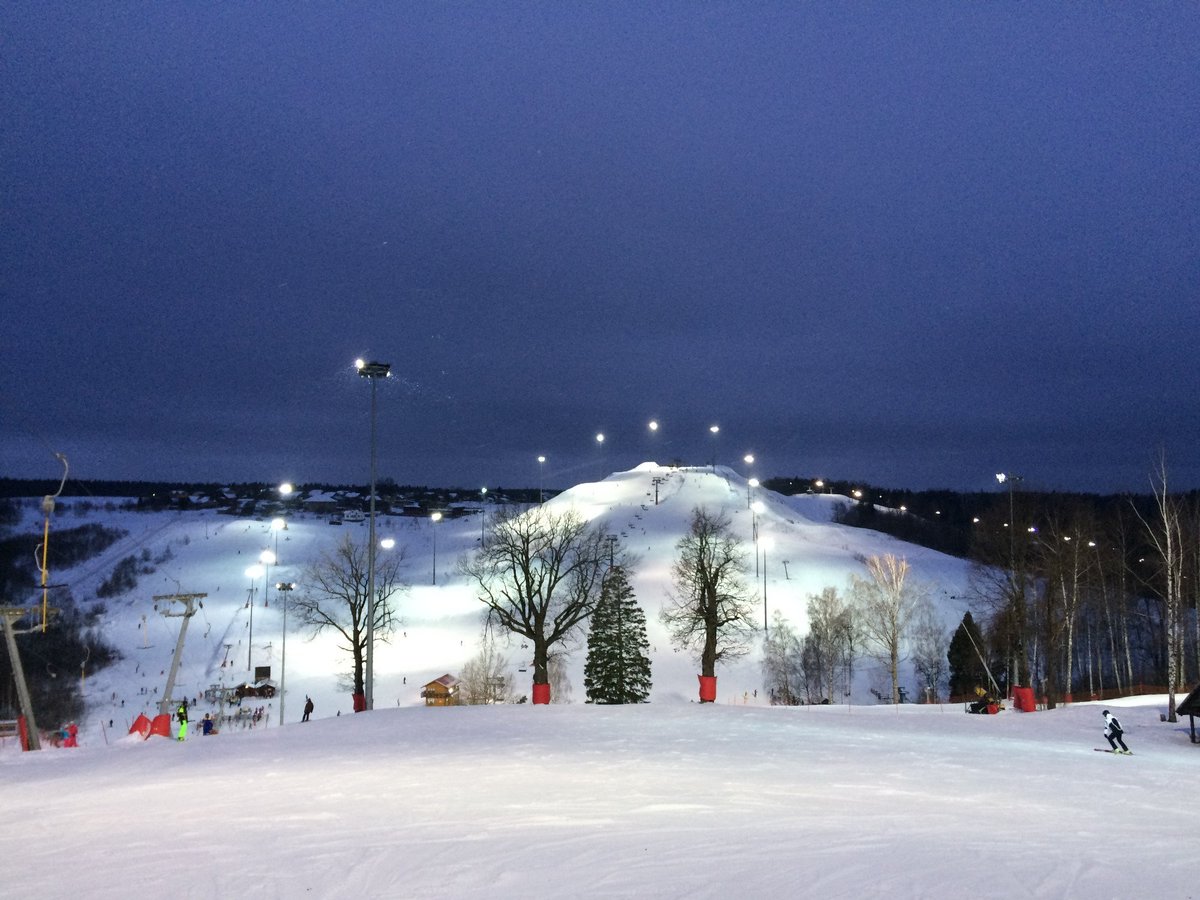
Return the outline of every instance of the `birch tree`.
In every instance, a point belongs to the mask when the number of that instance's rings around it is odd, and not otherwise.
[[[876,654],[886,665],[891,681],[892,703],[899,703],[899,667],[903,642],[920,600],[925,596],[925,590],[910,579],[911,570],[907,560],[888,554],[883,556],[872,556],[864,560],[868,578],[851,575],[850,597],[859,614],[859,623],[863,633],[874,647]]]

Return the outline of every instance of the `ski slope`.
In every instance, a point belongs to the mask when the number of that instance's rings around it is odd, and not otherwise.
[[[279,682],[284,652],[283,615],[275,582],[297,582],[303,592],[305,567],[347,533],[365,543],[367,524],[329,525],[325,515],[291,514],[285,531],[272,531],[270,522],[217,514],[212,510],[146,513],[97,510],[75,515],[63,500],[52,526],[62,528],[95,520],[129,531],[127,538],[77,569],[51,573],[55,582],[68,584],[77,597],[88,597],[125,555],[165,559],[128,594],[105,601],[103,637],[122,651],[123,661],[84,680],[90,715],[81,725],[91,740],[103,722],[123,734],[139,713],[154,714],[165,685],[181,619],[162,615],[169,605],[156,606],[152,597],[182,592],[207,594],[189,625],[175,695],[199,698],[212,685],[232,686],[252,679],[252,666],[270,666],[273,680]],[[909,559],[916,578],[928,584],[948,630],[956,627],[967,607],[969,567],[966,562],[871,531],[831,523],[832,506],[847,498],[825,495],[786,496],[750,486],[729,468],[670,468],[647,463],[597,482],[577,485],[546,503],[553,510],[574,509],[620,541],[637,560],[631,583],[647,614],[653,671],[652,703],[697,697],[697,660],[671,647],[657,616],[671,589],[670,570],[695,507],[724,511],[745,544],[747,581],[768,616],[780,610],[800,635],[807,631],[807,599],[829,585],[845,590],[850,573],[863,574],[862,557],[890,552]],[[477,549],[484,523],[477,514],[432,523],[428,518],[380,517],[378,537],[392,537],[406,560],[401,574],[409,587],[393,599],[402,624],[388,642],[378,643],[375,655],[375,707],[421,705],[420,687],[443,674],[457,674],[479,648],[483,608],[469,582],[458,573],[457,560]],[[314,699],[316,719],[352,711],[351,695],[337,681],[351,666],[332,633],[314,638],[296,630],[293,618],[286,639],[286,718],[298,720],[306,694]],[[760,641],[750,655],[718,670],[718,703],[761,704]],[[532,679],[529,652],[520,639],[503,638],[502,645],[514,683],[527,693]],[[853,697],[835,699],[872,702],[871,688],[891,692],[884,668],[862,661]],[[569,657],[571,692],[554,700],[581,702],[586,631]],[[246,575],[264,549],[277,554],[278,562],[254,579]],[[279,724],[277,700],[263,702],[271,724]],[[36,509],[28,510],[26,529],[39,525]],[[906,679],[912,696],[917,696],[915,681]],[[751,502],[763,504],[762,513],[749,509]]]
[[[698,705],[695,661],[669,647],[657,619],[678,541],[695,506],[724,509],[746,542],[749,579],[803,633],[808,595],[861,571],[861,557],[886,551],[906,556],[933,591],[948,628],[962,617],[969,573],[965,562],[829,521],[834,497],[755,494],[764,511],[748,510],[745,480],[728,469],[669,469],[647,464],[565,492],[549,504],[577,509],[640,556],[634,587],[648,615],[654,683],[649,705],[595,708],[582,702],[583,645],[571,656],[573,694],[548,707],[424,708],[419,687],[443,673],[457,673],[478,647],[481,606],[454,566],[480,539],[479,516],[442,520],[385,518],[378,531],[406,548],[408,591],[397,600],[403,624],[376,655],[376,710],[356,716],[336,677],[349,667],[332,638],[288,634],[286,725],[280,727],[277,701],[264,701],[266,721],[201,738],[202,700],[186,742],[125,736],[135,715],[155,713],[181,620],[158,615],[151,596],[184,591],[208,594],[189,627],[176,693],[200,696],[206,686],[246,680],[248,664],[279,666],[284,633],[274,590],[263,607],[262,582],[301,580],[304,566],[347,531],[365,539],[366,525],[331,526],[323,517],[292,516],[287,529],[211,513],[72,512],[62,503],[55,528],[98,519],[130,533],[100,558],[53,576],[83,597],[125,556],[147,553],[162,563],[129,594],[106,602],[103,632],[125,657],[111,669],[85,675],[89,714],[81,724],[80,747],[21,754],[10,740],[0,748],[0,836],[14,849],[4,875],[5,895],[116,898],[142,893],[200,898],[524,898],[529,896],[699,898],[996,898],[1197,897],[1191,863],[1200,814],[1184,792],[1200,759],[1182,724],[1162,724],[1163,697],[1116,702],[1134,757],[1103,754],[1101,707],[1085,703],[1048,712],[969,716],[956,706],[873,706],[869,664],[852,696],[825,707],[770,708],[761,697],[758,654],[719,670],[718,703]],[[253,585],[244,572],[278,538],[279,563]],[[519,640],[506,649],[514,678],[528,678]],[[768,554],[754,577],[754,517]],[[299,724],[305,694],[315,698],[314,722]],[[256,599],[251,643],[249,595]]]
[[[952,706],[768,707],[672,702],[626,707],[571,705],[390,709],[178,742],[156,737],[32,753],[0,753],[0,838],[12,849],[4,874],[5,896],[120,899],[140,895],[222,900],[229,898],[529,898],[903,898],[1187,898],[1199,895],[1193,857],[1200,813],[1188,794],[1200,757],[1181,726],[1158,723],[1163,698],[1143,698],[1118,710],[1135,756],[1092,752],[1102,743],[1100,706],[1084,704],[1048,712],[971,716]]]

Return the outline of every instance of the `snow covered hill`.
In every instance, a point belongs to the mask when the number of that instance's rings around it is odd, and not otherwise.
[[[236,728],[185,741],[127,736],[128,723],[161,693],[180,621],[157,615],[151,595],[189,590],[209,594],[188,632],[179,693],[245,679],[248,661],[277,666],[283,639],[277,601],[262,606],[262,581],[296,580],[306,563],[348,529],[365,537],[366,527],[300,517],[276,534],[263,522],[204,513],[97,513],[130,534],[101,558],[54,576],[83,596],[129,554],[162,560],[133,592],[107,602],[106,637],[125,653],[123,662],[86,680],[91,713],[80,732],[80,747],[21,754],[11,739],[0,743],[0,839],[14,849],[2,879],[6,896],[117,898],[136,893],[197,898],[524,898],[536,894],[585,898],[995,898],[1198,897],[1192,859],[1200,812],[1184,799],[1199,757],[1182,724],[1162,723],[1163,697],[1108,702],[1121,717],[1134,756],[1103,754],[1101,706],[1083,703],[1048,712],[969,716],[959,706],[858,704],[770,707],[752,693],[760,683],[757,656],[722,671],[717,705],[696,704],[695,664],[667,646],[656,619],[677,542],[695,505],[723,508],[751,544],[745,481],[728,470],[668,470],[648,464],[571,490],[550,502],[580,509],[642,556],[635,586],[650,618],[655,688],[649,705],[599,708],[582,703],[582,646],[572,659],[577,694],[570,705],[424,708],[418,688],[474,655],[482,610],[452,562],[478,545],[480,519],[385,519],[379,531],[407,547],[410,590],[400,604],[405,623],[377,658],[376,711],[355,716],[335,677],[348,665],[331,640],[288,634],[287,724],[281,728],[272,702],[267,727]],[[964,562],[829,522],[832,497],[760,495],[759,537],[774,539],[764,567],[768,600],[803,631],[806,596],[859,570],[858,556],[889,551],[907,556],[921,577],[935,584],[948,626],[960,617],[967,570]],[[252,643],[246,569],[278,537],[279,564],[256,580]],[[315,722],[298,723],[305,693],[316,700]],[[84,522],[64,504],[56,526]],[[508,649],[515,669],[523,659],[518,641]]]
[[[346,532],[365,542],[367,524],[331,525],[324,515],[290,515],[286,530],[273,532],[269,521],[230,517],[211,511],[138,513],[95,509],[75,516],[63,500],[53,525],[59,528],[94,520],[125,529],[129,535],[98,558],[53,576],[80,597],[89,596],[120,559],[132,555],[157,561],[135,590],[107,601],[103,636],[125,655],[120,663],[85,680],[90,713],[82,731],[93,740],[101,723],[123,735],[139,712],[153,714],[164,687],[181,619],[163,617],[151,597],[180,592],[208,594],[189,627],[175,694],[201,698],[207,687],[251,680],[251,666],[268,666],[278,682],[284,647],[281,607],[274,583],[303,580],[304,568]],[[964,611],[968,567],[963,561],[873,532],[832,524],[832,506],[846,499],[827,495],[784,496],[748,485],[746,479],[727,468],[669,468],[648,464],[570,489],[547,502],[552,509],[574,508],[612,534],[639,559],[632,584],[647,614],[653,669],[652,702],[697,697],[696,660],[670,647],[657,615],[670,587],[670,569],[695,506],[724,511],[745,541],[748,583],[756,585],[766,615],[781,610],[801,635],[807,630],[806,607],[809,597],[828,585],[844,589],[850,572],[862,573],[861,557],[889,552],[908,558],[917,577],[932,585],[947,628],[955,627]],[[456,566],[459,558],[476,550],[485,522],[472,514],[435,523],[424,517],[380,517],[379,538],[392,537],[407,557],[402,576],[411,586],[397,604],[403,624],[376,652],[375,707],[420,705],[420,687],[445,673],[457,674],[478,649],[483,607]],[[352,711],[350,692],[338,688],[337,677],[351,666],[332,634],[312,639],[295,629],[293,619],[286,641],[287,720],[298,720],[306,694],[314,699],[316,719]],[[751,656],[718,670],[718,702],[762,704],[759,645]],[[504,650],[518,684],[532,679],[528,648],[512,638]],[[582,671],[586,648],[581,640],[570,658],[572,694],[554,699],[583,702]],[[855,702],[873,702],[868,687],[884,687],[883,673],[864,664]],[[277,553],[278,563],[252,579],[245,574],[265,548]],[[264,702],[270,725],[278,724],[278,699]],[[752,501],[762,501],[761,513],[749,508]],[[35,527],[35,512],[30,509],[28,527]],[[757,519],[758,548],[751,537]]]

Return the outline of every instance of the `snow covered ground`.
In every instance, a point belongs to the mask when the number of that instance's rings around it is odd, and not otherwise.
[[[187,740],[125,738],[71,750],[0,754],[0,837],[10,849],[4,875],[5,896],[119,898],[140,895],[198,898],[625,898],[1184,898],[1200,896],[1193,859],[1200,812],[1190,794],[1200,756],[1180,725],[1160,724],[1161,697],[1111,705],[1124,721],[1133,757],[1093,752],[1102,743],[1100,706],[1084,704],[1049,712],[971,716],[952,706],[770,708],[669,702],[634,707],[548,706],[392,709]]]
[[[583,646],[569,660],[573,691],[551,707],[423,708],[419,688],[444,673],[457,673],[478,648],[481,606],[454,563],[479,544],[479,516],[442,520],[384,518],[378,531],[406,548],[409,591],[397,600],[403,625],[376,653],[376,711],[356,716],[336,677],[349,667],[333,639],[288,632],[286,726],[273,700],[261,725],[203,738],[195,721],[188,742],[126,737],[134,716],[155,713],[181,620],[159,615],[151,596],[182,591],[208,593],[189,628],[176,694],[198,696],[210,685],[245,681],[249,664],[270,666],[278,681],[284,634],[277,595],[262,606],[263,581],[300,581],[306,564],[346,532],[365,539],[366,525],[330,526],[323,517],[292,517],[287,531],[214,513],[73,512],[63,501],[54,528],[100,520],[130,533],[100,558],[52,576],[86,597],[122,557],[146,553],[158,563],[130,594],[107,601],[103,632],[125,658],[85,680],[90,712],[80,724],[80,748],[20,754],[11,740],[0,748],[0,835],[12,850],[2,883],[5,896],[362,897],[442,898],[573,897],[1198,897],[1192,861],[1200,814],[1187,798],[1200,756],[1181,726],[1160,723],[1163,697],[1115,703],[1135,756],[1102,754],[1100,707],[1085,703],[1050,712],[968,717],[956,706],[871,706],[880,673],[864,662],[854,696],[828,707],[770,708],[762,697],[758,654],[718,671],[718,704],[698,705],[695,661],[670,647],[657,620],[679,539],[695,506],[724,509],[746,541],[749,582],[803,634],[807,596],[861,571],[861,557],[886,551],[906,556],[931,587],[948,628],[967,609],[968,566],[960,560],[829,521],[836,497],[753,494],[766,509],[748,510],[746,480],[726,468],[670,470],[648,464],[571,490],[549,502],[582,510],[641,558],[633,584],[647,613],[655,685],[648,706],[597,709],[582,703]],[[244,572],[278,539],[279,564],[253,582]],[[506,649],[517,684],[530,678],[519,639]],[[298,723],[306,693],[317,703],[313,722]],[[757,519],[760,555],[749,537]]]

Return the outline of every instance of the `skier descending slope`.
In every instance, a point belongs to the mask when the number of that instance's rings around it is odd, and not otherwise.
[[[1123,740],[1123,730],[1120,725],[1119,720],[1107,710],[1103,710],[1103,715],[1106,725],[1104,735],[1108,741],[1113,752],[1119,754],[1131,754],[1131,752],[1125,744]],[[1120,743],[1120,749],[1116,746]]]

